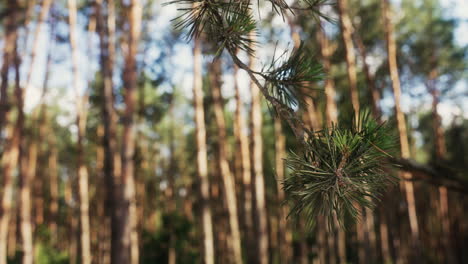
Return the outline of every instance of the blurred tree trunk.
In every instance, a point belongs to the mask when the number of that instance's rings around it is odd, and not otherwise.
[[[50,229],[52,245],[54,245],[58,242],[57,229],[58,224],[59,194],[59,189],[58,166],[58,152],[56,144],[56,140],[54,135],[49,135],[48,145],[50,152],[48,159],[48,163],[49,185],[50,199],[49,212],[50,216],[49,229]]]
[[[253,224],[253,212],[252,208],[253,204],[252,181],[251,166],[249,154],[249,139],[247,133],[247,126],[244,114],[244,110],[245,108],[240,93],[240,89],[238,81],[238,67],[234,64],[236,110],[235,113],[235,131],[236,143],[238,150],[235,152],[237,161],[238,159],[241,165],[242,192],[243,209],[244,239],[245,249],[247,260],[252,261],[255,254],[253,242],[254,240],[253,231],[254,233]]]
[[[339,0],[337,2],[341,31],[341,35],[345,49],[347,69],[347,73],[349,84],[351,103],[355,114],[356,120],[359,113],[360,106],[359,105],[359,94],[357,84],[356,62],[354,46],[352,38],[353,28],[351,20],[349,15],[348,2],[347,0]],[[364,227],[362,222],[356,222],[357,239],[358,255],[359,259],[359,263],[365,263],[366,254],[365,247],[365,240]],[[362,212],[362,208],[358,208]]]
[[[346,54],[347,72],[349,84],[352,107],[355,112],[356,116],[359,111],[359,95],[357,87],[357,78],[355,57],[354,48],[352,37],[353,30],[351,21],[349,15],[348,4],[348,0],[337,0],[338,6],[339,17],[341,29],[341,34]]]
[[[77,13],[76,0],[68,0],[70,36],[70,41],[72,56],[73,85],[76,96],[76,105],[77,111],[76,124],[78,128],[77,151],[77,171],[78,175],[79,207],[80,231],[80,238],[81,260],[83,264],[91,264],[90,232],[89,213],[88,172],[85,163],[85,156],[83,142],[86,135],[86,128],[87,112],[86,108],[87,100],[87,95],[80,95],[79,80],[79,66],[76,33]]]
[[[277,185],[278,199],[277,203],[279,214],[278,228],[279,246],[280,263],[290,263],[292,255],[292,233],[289,226],[286,218],[289,210],[287,206],[282,203],[285,201],[285,193],[283,189],[283,184],[285,177],[285,167],[284,160],[286,157],[286,140],[285,136],[283,132],[281,121],[278,117],[274,117],[274,128],[276,141],[275,142],[275,169]]]
[[[16,43],[18,34],[17,30],[19,21],[18,14],[19,13],[17,3],[16,1],[9,1],[7,7],[8,11],[5,19],[4,30],[3,60],[2,65],[0,72],[1,81],[0,88],[0,132],[2,132],[8,116],[11,107],[11,103],[8,99],[8,95],[9,75],[10,69],[13,64],[15,58],[14,57]],[[1,254],[1,248],[0,251]]]
[[[35,69],[34,64],[35,64],[37,52],[39,47],[39,36],[41,32],[42,26],[48,16],[51,5],[53,1],[51,0],[43,0],[42,2],[41,9],[33,37],[33,44],[30,56],[29,69],[27,76],[26,83],[26,88],[30,86],[31,84],[31,80]]]
[[[235,181],[229,166],[228,157],[226,146],[228,145],[226,133],[226,127],[223,108],[223,99],[221,91],[221,76],[222,72],[220,60],[215,60],[210,66],[210,80],[213,99],[213,106],[217,128],[218,144],[218,158],[222,181],[223,183],[227,208],[228,209],[230,232],[231,237],[230,244],[233,256],[233,262],[237,264],[242,264],[241,240],[240,235],[239,223],[235,185]]]
[[[330,46],[328,38],[323,30],[321,25],[317,30],[317,38],[319,42],[320,49],[320,53],[324,70],[327,75],[325,82],[325,89],[324,89],[326,100],[325,112],[327,127],[331,127],[332,123],[337,123],[338,113],[337,107],[335,99],[336,93],[333,79],[331,75],[331,66],[330,57],[333,52],[333,48]]]
[[[121,160],[117,140],[117,116],[114,109],[113,73],[115,56],[115,27],[114,4],[114,0],[107,0],[107,18],[104,12],[105,6],[103,0],[96,0],[97,28],[100,41],[100,64],[103,77],[103,94],[102,114],[104,129],[103,141],[104,151],[104,176],[106,184],[106,217],[110,219],[111,252],[110,253],[111,263],[116,263],[122,250],[120,244],[122,236],[120,230],[121,212],[119,206],[121,198]]]
[[[14,171],[17,165],[19,157],[19,151],[23,121],[22,116],[19,114],[14,124],[9,124],[10,112],[10,103],[8,99],[8,77],[10,68],[16,60],[17,46],[17,19],[18,11],[16,1],[8,2],[9,12],[5,24],[5,31],[3,64],[1,69],[0,104],[0,132],[4,132],[7,139],[3,146],[3,153],[1,157],[2,183],[2,191],[0,215],[0,264],[6,264],[7,258],[7,245],[9,226],[11,214],[14,185]],[[19,86],[19,80],[16,81],[15,96],[19,109],[22,109],[22,92]],[[3,129],[4,124],[7,124],[5,131]]]
[[[137,264],[139,257],[137,226],[137,220],[134,167],[135,141],[135,121],[134,123],[135,114],[137,79],[137,66],[136,59],[141,30],[142,6],[140,0],[132,0],[127,8],[128,30],[128,34],[126,40],[126,45],[127,49],[125,54],[123,75],[124,97],[125,108],[123,116],[122,154],[122,188],[123,194],[121,206],[122,208],[122,220],[120,228],[122,233],[122,247],[118,258],[115,259],[111,262],[126,264]]]
[[[321,57],[325,73],[328,75],[325,81],[325,93],[326,99],[325,114],[327,127],[331,127],[333,124],[337,124],[338,112],[335,99],[336,93],[334,83],[331,74],[331,66],[330,57],[332,54],[334,49],[330,44],[328,38],[322,28],[323,27],[319,27],[317,33],[317,38],[319,42]],[[338,258],[340,263],[346,263],[346,239],[345,230],[338,228],[337,221],[334,221],[334,228],[328,232],[332,233],[328,235],[329,252],[330,262],[336,262],[336,253],[338,253]],[[327,224],[325,219],[323,222],[323,226],[318,226],[317,228],[327,229]],[[335,243],[338,250],[335,253]]]
[[[251,117],[251,161],[253,165],[253,179],[256,210],[255,209],[257,225],[257,242],[256,246],[258,251],[257,254],[259,264],[265,264],[269,263],[269,257],[268,250],[269,246],[268,235],[268,221],[267,216],[265,186],[263,170],[263,153],[262,130],[262,115],[260,90],[251,79],[250,86],[252,104],[250,113]],[[256,69],[256,59],[254,55],[249,55],[249,69]],[[250,37],[253,42],[256,40],[253,34]]]
[[[437,162],[444,162],[447,158],[447,153],[444,132],[441,121],[441,118],[438,112],[439,100],[440,95],[436,85],[436,80],[438,76],[437,70],[433,69],[430,73],[429,79],[426,85],[432,97],[432,115],[435,150],[435,154]],[[439,199],[438,214],[442,228],[442,242],[446,256],[443,259],[445,263],[456,263],[456,260],[451,241],[452,235],[448,209],[449,209],[448,192],[447,188],[443,186],[438,187],[439,195]]]
[[[195,129],[197,148],[197,171],[200,178],[201,206],[203,233],[203,246],[204,254],[203,256],[205,264],[214,264],[215,255],[214,254],[214,246],[213,231],[212,216],[210,204],[210,187],[207,168],[208,164],[207,159],[206,131],[205,124],[205,115],[203,107],[202,71],[200,39],[195,39],[194,42],[193,55],[194,59],[193,80],[193,92],[195,115]]]
[[[379,90],[377,89],[374,76],[369,67],[368,60],[368,55],[367,50],[360,36],[356,32],[354,34],[359,51],[362,58],[363,65],[363,69],[365,76],[367,84],[367,88],[368,88],[371,95],[372,110],[373,118],[380,119],[381,114],[381,110],[379,106],[380,96]]]
[[[387,0],[382,0],[382,7],[384,20],[384,24],[387,43],[388,61],[390,74],[394,96],[395,106],[395,111],[399,133],[401,154],[402,158],[406,159],[410,158],[410,152],[405,117],[401,109],[401,105],[400,100],[401,96],[401,92],[397,61],[396,46],[393,34],[393,26],[391,21],[390,2]],[[402,181],[401,188],[405,192],[408,209],[409,221],[410,222],[412,245],[415,249],[415,255],[419,255],[419,228],[416,209],[416,205],[413,182],[408,180]],[[411,173],[403,171],[399,173],[402,179],[411,179]]]

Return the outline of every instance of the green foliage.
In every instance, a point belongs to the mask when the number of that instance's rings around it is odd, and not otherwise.
[[[36,262],[34,263],[41,264],[64,264],[69,263],[69,258],[67,253],[65,252],[59,251],[48,245],[42,243],[38,243],[37,245],[36,258]]]
[[[385,171],[386,158],[394,148],[396,142],[385,124],[379,124],[371,118],[369,111],[361,112],[358,119],[354,121],[352,126],[335,126],[310,134],[305,143],[303,154],[299,155],[292,152],[286,161],[287,166],[291,170],[291,174],[284,182],[284,189],[292,205],[290,215],[297,216],[304,213],[312,226],[317,215],[324,215],[330,219],[329,223],[333,223],[333,218],[335,214],[340,222],[346,217],[357,218],[361,207],[374,207],[373,201],[378,198],[379,193],[391,178]]]
[[[175,212],[162,215],[162,224],[158,231],[153,233],[147,232],[143,233],[143,255],[140,263],[167,263],[168,259],[168,251],[171,246],[175,248],[177,256],[177,263],[198,263],[197,259],[199,258],[197,244],[194,236],[193,225],[185,216]]]
[[[290,107],[296,107],[301,104],[305,104],[305,98],[310,96],[310,90],[308,89],[311,81],[320,81],[324,78],[322,67],[318,62],[312,59],[313,57],[307,54],[304,50],[304,45],[302,44],[292,52],[290,56],[286,58],[286,52],[282,53],[278,58],[273,57],[271,63],[263,70],[264,74],[262,75],[266,81],[265,85],[273,97],[278,99],[282,103]],[[275,67],[278,63],[281,66]]]

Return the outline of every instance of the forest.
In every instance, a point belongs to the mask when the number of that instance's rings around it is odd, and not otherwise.
[[[0,264],[151,264],[202,264],[415,263],[468,263],[468,2],[459,0],[8,0],[0,0]]]

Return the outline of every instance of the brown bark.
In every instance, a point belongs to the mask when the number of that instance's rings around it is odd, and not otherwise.
[[[53,2],[53,0],[43,0],[42,2],[41,9],[33,37],[33,44],[30,56],[30,60],[29,69],[26,80],[26,86],[24,87],[29,87],[35,67],[34,66],[36,60],[36,56],[39,46],[39,36],[41,32],[42,26],[48,16],[51,5]]]
[[[237,81],[238,76],[237,75],[238,70],[237,66],[234,66],[235,90],[236,107],[235,116],[235,135],[238,149],[235,153],[239,156],[235,158],[239,160],[241,167],[242,197],[243,204],[242,206],[244,230],[244,241],[247,258],[248,260],[252,260],[255,254],[253,251],[254,246],[252,244],[254,240],[253,235],[254,230],[253,227],[253,212],[252,208],[253,204],[252,179],[248,137],[247,132],[247,126],[244,114],[243,115],[245,108],[240,95],[240,88]]]
[[[217,128],[218,144],[218,158],[222,181],[223,182],[225,197],[229,218],[230,233],[231,237],[230,241],[233,258],[233,263],[241,264],[242,262],[241,242],[240,233],[237,201],[235,187],[236,189],[234,178],[230,168],[229,169],[228,155],[226,147],[228,144],[227,142],[226,127],[223,108],[223,98],[221,92],[221,82],[220,78],[222,73],[220,60],[217,60],[211,64],[210,71],[210,78],[213,100],[213,106]]]
[[[256,208],[255,208],[257,224],[257,251],[258,263],[263,264],[269,263],[269,257],[268,250],[269,246],[268,237],[268,229],[267,225],[268,223],[267,216],[265,187],[263,169],[263,156],[262,127],[262,119],[261,100],[260,89],[251,79],[250,87],[252,102],[250,116],[251,114],[251,161],[253,165],[254,192],[255,196],[255,202]],[[256,69],[256,63],[255,58],[252,54],[249,58],[249,69]],[[253,34],[249,37],[253,40],[255,40]]]
[[[347,72],[350,90],[351,101],[354,112],[355,110],[355,115],[357,115],[359,111],[359,95],[357,87],[356,58],[355,60],[354,45],[352,39],[353,27],[349,15],[348,4],[348,0],[337,0],[340,22],[342,39],[345,47],[347,68]]]
[[[137,264],[139,259],[136,202],[134,166],[135,142],[135,116],[137,76],[137,68],[136,59],[141,30],[142,6],[140,0],[132,0],[127,8],[128,10],[128,33],[126,41],[127,50],[125,56],[125,64],[123,72],[124,96],[125,109],[123,115],[122,153],[121,151],[122,167],[122,198],[120,206],[122,210],[121,229],[121,248],[118,258],[113,259],[112,263],[126,263]]]
[[[435,146],[435,157],[438,162],[443,162],[447,157],[447,153],[445,141],[445,138],[440,116],[438,112],[439,100],[440,94],[436,87],[437,71],[433,70],[430,74],[427,86],[432,98],[432,110],[433,130]],[[453,247],[451,241],[451,228],[448,210],[449,208],[449,204],[448,199],[449,199],[447,187],[443,186],[438,186],[439,198],[439,206],[437,207],[442,229],[442,243],[445,252],[444,261],[447,263],[456,263],[455,255],[452,249]]]
[[[114,4],[113,0],[107,0],[107,18],[104,12],[105,6],[103,0],[96,1],[97,15],[97,28],[100,41],[100,60],[101,70],[103,77],[103,87],[102,96],[103,94],[102,114],[104,129],[103,141],[104,151],[104,176],[106,184],[106,209],[107,207],[106,217],[110,218],[111,254],[111,262],[114,263],[119,257],[121,250],[120,243],[121,239],[120,224],[121,218],[120,216],[121,212],[118,207],[121,197],[121,161],[117,140],[117,116],[114,109],[113,74],[115,51],[115,39],[114,35],[115,29]]]
[[[22,115],[18,115],[15,124],[9,124],[5,130],[5,134],[7,139],[1,159],[2,181],[3,186],[1,195],[0,222],[0,264],[6,264],[7,258],[7,246],[8,232],[11,214],[14,185],[14,179],[13,174],[18,162],[19,152],[19,148],[23,123]],[[17,6],[15,1],[11,1],[8,6],[9,10],[9,15],[6,19],[6,27],[4,47],[4,59],[1,71],[0,102],[0,132],[3,132],[4,123],[8,123],[9,115],[9,102],[7,96],[9,70],[16,58],[17,48]],[[17,102],[18,109],[22,109],[22,91],[19,86],[19,72],[17,72],[17,78],[16,82],[15,95]]]
[[[53,246],[58,241],[57,232],[57,226],[59,203],[58,205],[59,193],[58,165],[57,167],[58,160],[58,152],[54,136],[50,135],[49,145],[50,151],[48,162],[49,183],[50,201],[49,211],[50,217],[49,227],[51,235],[51,239]]]
[[[17,38],[18,16],[18,12],[17,5],[16,1],[9,1],[7,6],[8,10],[8,15],[5,19],[5,23],[4,25],[5,29],[3,53],[3,61],[2,66],[0,72],[1,81],[0,88],[0,132],[2,132],[8,116],[9,111],[11,107],[8,98],[9,71],[14,61],[14,52]]]
[[[393,34],[393,26],[391,20],[390,4],[388,0],[382,0],[382,5],[385,31],[387,43],[388,61],[390,74],[394,96],[395,106],[395,111],[400,141],[400,149],[402,158],[406,159],[410,158],[410,152],[405,117],[400,107],[401,90],[397,63],[396,46]],[[419,248],[419,226],[417,216],[413,182],[405,181],[402,184],[402,188],[406,195],[406,199],[408,208],[408,212],[411,231],[411,237],[413,246],[417,249]],[[407,172],[400,172],[400,178],[411,178],[411,173]]]
[[[275,117],[274,122],[274,128],[276,141],[275,144],[275,169],[277,184],[278,201],[277,205],[279,206],[278,225],[278,231],[280,255],[280,263],[290,263],[292,255],[292,234],[287,222],[286,218],[289,210],[287,206],[282,204],[285,200],[285,193],[283,189],[283,184],[285,177],[285,167],[284,160],[286,157],[286,140],[285,136],[283,132],[281,121],[279,117]]]
[[[328,75],[325,80],[325,86],[324,90],[326,99],[325,113],[327,125],[329,128],[333,123],[336,124],[337,122],[338,114],[337,107],[335,99],[336,93],[332,76],[331,75],[331,68],[330,57],[332,54],[332,48],[330,47],[328,38],[322,28],[323,27],[319,27],[317,33],[317,38],[319,42],[321,58],[325,73]]]
[[[202,216],[204,261],[205,264],[214,264],[215,257],[214,252],[213,227],[212,220],[211,208],[209,203],[210,199],[210,186],[208,177],[207,150],[206,139],[205,116],[203,105],[203,99],[201,63],[201,53],[200,40],[195,38],[193,52],[194,59],[193,82],[193,92],[195,115],[195,129],[197,149],[197,171],[200,179],[201,205],[201,212]]]
[[[367,87],[371,96],[372,110],[373,117],[380,120],[381,110],[379,105],[380,97],[380,93],[376,86],[375,81],[374,75],[370,70],[369,65],[367,61],[368,55],[367,50],[360,36],[355,33],[355,37],[360,54],[362,58],[363,65],[363,69],[367,83]]]
[[[79,79],[80,77],[78,65],[79,65],[76,35],[76,20],[77,13],[76,0],[68,0],[70,36],[70,43],[72,55],[73,86],[76,94],[76,103],[77,113],[76,122],[78,129],[77,152],[77,164],[79,199],[80,238],[81,260],[83,264],[91,264],[90,228],[89,215],[88,172],[85,163],[83,140],[85,139],[87,113],[86,106],[87,100],[86,95],[80,95],[79,86]]]

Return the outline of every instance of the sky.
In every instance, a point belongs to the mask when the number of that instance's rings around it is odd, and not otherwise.
[[[69,45],[54,45],[53,50],[54,59],[60,59],[60,63],[52,66],[51,70],[50,87],[48,100],[56,100],[65,113],[57,120],[63,125],[70,125],[71,129],[75,130],[73,122],[75,113],[74,99],[77,97],[73,91],[70,58],[71,54]],[[174,67],[171,78],[172,83],[179,84],[189,100],[192,93],[192,47],[188,42],[186,45],[178,44],[176,53],[170,59]],[[96,35],[92,36],[93,54],[88,50],[87,33],[82,29],[77,32],[79,41],[79,57],[80,91],[83,92],[87,86],[87,81],[98,68],[97,60],[98,56],[98,40]],[[456,40],[460,45],[468,45],[468,0],[439,0],[446,9],[447,16],[460,19],[464,21],[458,25]],[[27,88],[26,99],[26,112],[30,112],[39,102],[45,70],[47,52],[38,52],[35,64],[31,86]],[[154,38],[163,37],[165,30],[172,26],[170,20],[178,15],[175,4],[162,7],[158,4],[154,4],[156,16],[149,24],[149,30],[155,34]],[[454,105],[452,101],[442,101],[440,109],[445,125],[449,124],[452,116],[464,113],[466,119],[468,117],[468,103],[461,109]],[[412,106],[416,106],[430,109],[430,102],[426,100],[415,104],[407,94],[402,97],[402,107],[405,112],[413,111]],[[39,38],[39,50],[44,51],[48,49],[50,44],[50,35],[48,26],[43,26]],[[243,72],[239,72],[238,79],[241,87],[246,88],[241,91],[241,95],[245,101],[249,100],[247,87],[249,82],[248,76]],[[226,96],[233,96],[233,74],[225,74],[223,91]],[[466,80],[457,84],[456,91],[468,91],[468,85]],[[392,98],[388,97],[382,101],[382,107],[390,109],[393,105]],[[259,55],[261,59],[271,55],[272,49],[262,48]],[[25,59],[22,66],[23,77],[30,66],[29,60]],[[281,19],[276,19],[273,24],[278,27],[288,27]],[[157,47],[152,47],[149,52],[158,54]],[[114,79],[118,84],[120,81],[119,76],[116,72]],[[78,23],[84,24],[85,18],[79,17]],[[283,48],[290,40],[282,40]],[[227,107],[234,109],[234,103],[229,103]],[[27,41],[30,49],[32,39]],[[57,30],[66,30],[66,28],[61,28]]]

